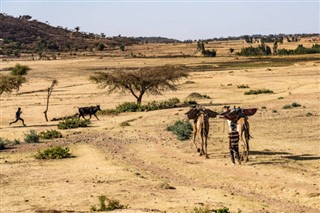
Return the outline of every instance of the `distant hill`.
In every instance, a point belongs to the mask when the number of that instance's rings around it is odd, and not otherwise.
[[[16,56],[21,53],[38,53],[42,51],[61,52],[83,50],[90,50],[96,47],[100,42],[107,48],[115,48],[121,45],[130,45],[138,42],[137,39],[119,36],[106,38],[104,35],[99,35],[91,33],[78,32],[78,31],[60,27],[53,27],[48,24],[34,20],[28,15],[21,16],[18,18],[0,13],[0,45],[1,43],[0,55],[12,56]]]

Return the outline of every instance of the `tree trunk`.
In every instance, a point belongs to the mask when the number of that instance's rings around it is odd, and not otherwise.
[[[142,97],[140,95],[137,99],[137,104],[141,105],[142,99]]]
[[[51,94],[51,90],[49,87],[48,90],[47,101],[46,110],[44,112],[45,118],[48,123],[48,119],[47,114],[49,103],[49,99]]]

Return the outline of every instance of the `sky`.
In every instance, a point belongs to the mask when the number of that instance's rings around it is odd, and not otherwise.
[[[65,28],[73,29],[79,25],[81,32],[102,33],[108,36],[114,36],[118,35],[139,37],[140,36],[158,36],[182,40],[193,39],[205,39],[209,38],[246,35],[259,34],[263,35],[284,33],[288,34],[301,33],[320,33],[320,0],[203,0],[127,0],[33,0],[0,0],[0,12],[17,17],[21,15],[30,15],[34,19],[39,21],[46,22],[53,26],[61,26]]]

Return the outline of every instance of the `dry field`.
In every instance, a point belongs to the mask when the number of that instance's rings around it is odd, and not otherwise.
[[[228,153],[227,130],[224,120],[216,118],[209,121],[211,126],[208,144],[209,160],[198,156],[191,144],[191,140],[180,142],[172,133],[165,130],[167,126],[179,119],[184,119],[187,107],[136,113],[126,113],[115,116],[99,116],[99,122],[93,116],[91,127],[86,128],[61,131],[64,137],[60,139],[33,144],[22,143],[0,151],[0,165],[1,195],[0,212],[51,212],[46,210],[53,210],[77,212],[89,212],[91,205],[98,205],[98,196],[102,195],[119,200],[121,204],[128,205],[128,209],[118,212],[190,212],[196,207],[207,206],[211,209],[226,207],[232,212],[307,212],[313,213],[320,212],[320,148],[319,144],[320,122],[319,102],[320,96],[319,54],[308,60],[300,60],[312,56],[293,56],[283,60],[280,56],[273,58],[283,61],[261,63],[247,64],[249,59],[228,54],[229,47],[240,49],[243,44],[239,42],[226,44],[208,44],[221,51],[222,56],[214,58],[194,57],[171,57],[139,58],[117,57],[76,57],[69,59],[42,61],[19,61],[33,69],[27,75],[28,83],[23,85],[19,94],[1,95],[1,104],[0,137],[23,140],[24,134],[31,130],[41,131],[57,129],[57,122],[45,122],[44,113],[46,101],[46,92],[29,92],[47,88],[55,78],[60,82],[52,94],[48,115],[49,119],[73,114],[77,112],[77,107],[100,104],[103,109],[112,108],[126,101],[136,101],[128,94],[108,94],[89,81],[88,77],[96,71],[108,69],[125,69],[129,67],[154,66],[168,64],[184,64],[192,68],[189,78],[180,82],[180,89],[175,92],[166,92],[161,96],[144,96],[143,103],[154,100],[164,100],[174,97],[184,100],[191,92],[209,95],[211,99],[197,100],[212,110],[219,112],[224,104],[259,108],[258,113],[250,118],[252,136],[249,162],[233,166]],[[148,55],[193,54],[196,44],[150,44],[128,47],[128,51]],[[69,147],[74,157],[62,160],[36,160],[33,156],[38,150],[54,145],[61,145]],[[275,94],[243,95],[248,89],[239,89],[237,85],[248,84],[251,89],[272,89]],[[22,108],[23,114],[27,127],[21,127],[20,123],[8,125],[13,118],[18,105]],[[14,66],[18,61],[1,61],[1,68]],[[286,110],[281,107],[295,102],[302,106]],[[120,122],[131,120],[130,126],[120,127]],[[168,189],[162,187],[165,182],[176,189]],[[187,84],[186,80],[195,82]]]

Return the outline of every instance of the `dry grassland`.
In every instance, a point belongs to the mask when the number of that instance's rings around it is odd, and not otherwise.
[[[192,71],[189,78],[180,82],[180,89],[175,92],[166,92],[161,96],[146,95],[142,101],[164,100],[174,97],[184,100],[191,92],[209,95],[211,99],[197,100],[212,110],[219,112],[224,104],[259,108],[258,113],[249,119],[253,138],[250,143],[250,161],[241,165],[232,165],[228,153],[227,132],[225,122],[218,118],[209,120],[211,126],[208,145],[209,159],[200,158],[191,145],[191,140],[184,142],[179,141],[165,128],[179,119],[184,119],[188,108],[178,108],[148,112],[126,113],[116,116],[99,116],[100,120],[92,119],[92,126],[88,128],[62,131],[64,138],[35,144],[22,143],[0,151],[0,163],[1,195],[0,212],[31,212],[56,209],[62,211],[88,212],[91,206],[98,204],[98,196],[103,195],[117,199],[129,208],[118,212],[191,212],[194,207],[207,205],[212,209],[227,207],[232,212],[320,212],[320,189],[319,102],[320,94],[319,55],[313,56],[271,57],[262,57],[253,64],[252,59],[231,55],[227,52],[231,46],[238,51],[244,44],[238,42],[209,44],[208,48],[217,48],[219,57],[214,58],[196,57],[151,57],[147,58],[107,57],[100,58],[96,56],[46,61],[19,61],[33,69],[27,75],[28,83],[23,85],[19,95],[1,95],[1,104],[0,137],[23,140],[24,134],[30,130],[43,131],[57,128],[57,122],[45,122],[44,114],[47,92],[29,92],[47,88],[55,78],[60,82],[53,92],[48,113],[49,119],[70,115],[78,112],[76,107],[100,104],[103,109],[112,108],[126,101],[136,101],[128,94],[108,94],[89,81],[88,77],[97,71],[122,69],[145,66],[155,66],[167,64],[186,64]],[[180,54],[193,55],[197,44],[149,44],[129,47],[126,53],[111,53],[113,54],[140,53],[147,56],[176,55]],[[68,159],[43,161],[32,158],[37,150],[54,145],[61,145],[69,147],[74,156]],[[239,89],[237,86],[242,84],[249,85],[251,89],[271,89],[275,94],[243,95],[248,89]],[[22,108],[23,114],[27,127],[21,127],[19,123],[8,126],[9,122],[13,120],[17,106]],[[2,68],[14,66],[18,61],[1,61]],[[301,107],[286,109],[281,107],[294,102],[300,103]],[[131,120],[130,126],[120,127],[120,122]],[[163,189],[162,183],[167,183],[177,189]],[[282,44],[287,48],[296,44]],[[191,84],[184,83],[188,80],[195,82]],[[305,46],[311,45],[307,40]]]

